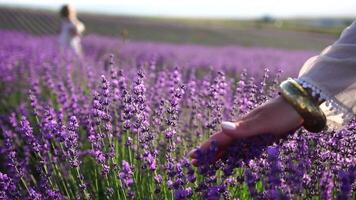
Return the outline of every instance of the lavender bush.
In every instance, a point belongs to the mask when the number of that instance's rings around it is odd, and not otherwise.
[[[215,143],[206,151],[199,151],[199,167],[194,168],[186,157],[187,152],[221,128],[220,124],[223,119],[232,120],[278,94],[276,90],[282,76],[295,75],[303,61],[314,52],[279,51],[281,50],[232,47],[214,49],[188,45],[175,46],[164,44],[121,42],[115,39],[90,36],[84,42],[86,57],[79,60],[69,52],[61,52],[54,37],[34,37],[20,33],[1,31],[0,36],[0,89],[1,93],[0,112],[0,154],[0,199],[213,199],[354,199],[356,195],[355,189],[356,157],[356,121],[352,122],[340,131],[311,133],[301,129],[283,138],[278,138],[268,134],[237,141],[218,162],[212,163],[211,156],[216,152]],[[283,75],[279,69],[286,71]]]

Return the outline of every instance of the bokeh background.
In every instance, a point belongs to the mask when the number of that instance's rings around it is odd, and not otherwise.
[[[351,0],[327,1],[320,0],[312,1],[305,0],[293,1],[269,0],[232,1],[230,0],[210,1],[197,0],[193,1],[184,0],[176,1],[150,0],[127,0],[115,1],[111,0],[93,1],[74,0],[70,1],[62,1],[0,0],[0,29],[8,29],[28,32],[36,35],[55,34],[59,31],[60,20],[58,14],[59,7],[65,3],[70,3],[76,7],[80,18],[85,24],[87,28],[87,34],[97,34],[128,39],[138,41],[155,41],[172,43],[197,44],[213,46],[221,46],[230,45],[268,47],[288,49],[319,50],[332,43],[344,28],[352,22],[355,16],[356,2]]]

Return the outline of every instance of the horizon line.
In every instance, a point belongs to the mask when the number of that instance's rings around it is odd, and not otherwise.
[[[180,15],[158,14],[142,14],[126,12],[118,12],[98,10],[89,9],[77,8],[77,12],[80,14],[94,14],[109,16],[135,17],[150,17],[155,18],[188,19],[198,19],[207,20],[211,19],[222,20],[249,20],[258,19],[266,16],[271,17],[275,19],[351,19],[349,18],[355,19],[356,15],[298,15],[282,16],[267,14],[269,13],[252,16],[223,16],[219,15],[215,16],[211,15],[210,16],[206,15],[200,15],[202,16],[194,15]],[[27,4],[15,4],[0,2],[0,8],[3,7],[14,9],[22,9],[37,10],[51,12],[56,12],[56,8],[44,6],[35,6]]]

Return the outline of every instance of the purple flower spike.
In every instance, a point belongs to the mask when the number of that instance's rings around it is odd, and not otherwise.
[[[352,188],[352,184],[354,184],[356,173],[356,167],[354,166],[352,167],[350,167],[348,171],[342,171],[339,173],[340,185],[340,191],[337,197],[338,200],[344,199],[348,199],[350,197]]]
[[[127,193],[131,196],[133,195],[131,191],[131,187],[134,182],[133,177],[133,173],[132,169],[130,165],[127,161],[123,160],[122,162],[121,169],[118,175],[121,181],[121,182],[126,189],[127,189]]]

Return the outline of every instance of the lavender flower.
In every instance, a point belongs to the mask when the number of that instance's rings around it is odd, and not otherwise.
[[[221,154],[221,159],[214,161],[219,146],[213,141],[210,148],[197,150],[199,167],[194,167],[184,155],[219,130],[221,119],[235,120],[267,100],[277,95],[279,81],[286,76],[294,76],[305,59],[316,53],[308,51],[281,50],[252,47],[207,47],[186,44],[180,45],[132,41],[124,43],[116,39],[93,35],[83,37],[84,58],[79,60],[69,51],[58,53],[55,36],[39,37],[13,31],[2,31],[0,33],[0,90],[1,94],[0,109],[0,199],[155,199],[245,199],[249,197],[256,199],[290,199],[329,198],[348,199],[354,198],[356,153],[355,141],[356,121],[352,121],[341,130],[310,133],[303,129],[282,138],[267,134],[237,140]],[[114,55],[117,59],[117,65],[113,61]],[[6,16],[7,9],[0,16]],[[103,65],[103,58],[109,57]],[[265,65],[269,69],[262,70]]]
[[[352,184],[354,183],[355,177],[355,169],[356,167],[351,167],[347,170],[349,171],[341,171],[339,172],[340,186],[340,191],[337,196],[337,199],[349,199],[351,194],[352,188]]]
[[[70,165],[74,168],[79,167],[80,163],[79,159],[77,158],[79,157],[78,152],[78,146],[79,148],[78,141],[78,133],[77,133],[79,126],[77,118],[75,116],[71,116],[68,123],[67,129],[64,136],[64,150],[66,153],[67,158],[69,161]]]
[[[320,183],[322,198],[326,200],[331,199],[332,199],[333,194],[333,177],[330,171],[326,171],[323,175],[323,176],[320,181]]]
[[[245,181],[248,187],[250,195],[252,198],[256,198],[257,196],[257,191],[255,187],[256,183],[256,177],[252,174],[251,170],[247,169],[245,171]]]
[[[18,194],[17,193],[16,189],[17,189],[12,179],[6,174],[4,174],[0,172],[0,198],[5,199],[7,199],[16,198]]]
[[[22,118],[20,122],[20,128],[22,133],[25,137],[29,145],[31,145],[32,149],[35,153],[39,153],[41,150],[41,146],[38,141],[33,134],[33,132],[32,127],[31,127],[29,122],[25,116],[22,116]]]
[[[270,188],[278,188],[278,187],[281,183],[280,176],[281,168],[280,164],[278,160],[279,155],[279,151],[278,147],[269,147],[267,150],[268,157],[268,161],[270,165],[270,170],[268,178],[268,184]]]
[[[132,199],[133,195],[131,191],[131,187],[134,182],[133,177],[133,172],[130,165],[127,161],[123,160],[122,162],[122,166],[121,170],[118,175],[120,179],[123,186],[124,187],[127,189],[127,192]]]

